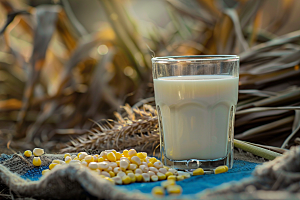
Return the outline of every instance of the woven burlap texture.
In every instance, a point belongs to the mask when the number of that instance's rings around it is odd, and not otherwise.
[[[50,199],[86,199],[88,195],[102,199],[150,199],[155,197],[138,192],[140,191],[131,192],[115,187],[108,182],[104,180],[97,178],[91,170],[75,165],[64,165],[56,167],[44,176],[38,181],[27,181],[23,179],[18,175],[9,170],[10,165],[6,167],[0,164],[0,183],[4,184],[10,188],[10,190],[19,195],[29,197]],[[246,180],[234,183],[230,183],[213,189],[202,192],[197,195],[199,199],[233,199],[300,199],[299,191],[300,171],[300,147],[297,147],[272,161],[265,163],[257,168],[254,173],[254,177]],[[53,158],[57,159],[63,155],[46,155],[42,157],[47,165]],[[240,152],[235,154],[240,158],[247,157],[248,160],[261,162],[254,157]],[[21,158],[20,160],[16,159],[21,155],[14,155],[14,161],[22,162],[24,167],[30,159],[25,161]],[[176,199],[184,198],[188,200],[190,196],[184,196]]]

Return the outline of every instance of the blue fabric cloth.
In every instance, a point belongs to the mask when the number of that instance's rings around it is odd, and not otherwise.
[[[206,189],[215,187],[220,185],[226,183],[233,181],[238,181],[244,178],[250,177],[253,171],[258,164],[239,160],[235,160],[234,163],[233,168],[226,173],[218,174],[214,174],[198,176],[191,176],[191,178],[187,179],[177,182],[183,189],[183,195],[192,195],[202,191]],[[118,185],[116,186],[130,191],[138,190],[144,193],[151,193],[152,188],[156,186],[160,186],[161,182],[138,183],[135,183],[127,185]],[[42,172],[44,169],[48,169],[48,166],[43,166],[41,167],[37,167],[32,169],[28,171],[20,177],[27,180],[36,181],[42,176]]]

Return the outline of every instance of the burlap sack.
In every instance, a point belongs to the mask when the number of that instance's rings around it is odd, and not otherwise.
[[[108,182],[95,177],[91,171],[83,167],[71,165],[63,165],[55,168],[45,175],[38,181],[27,181],[23,179],[17,174],[12,171],[22,174],[22,172],[34,167],[30,164],[33,158],[24,158],[20,155],[15,154],[12,158],[5,161],[0,161],[0,187],[6,187],[16,195],[26,197],[50,199],[85,199],[89,198],[104,199],[155,199],[155,197],[141,193],[137,191],[133,193],[117,187],[115,187]],[[291,199],[300,199],[299,191],[300,187],[299,183],[300,179],[300,147],[296,147],[284,155],[270,162],[265,163],[257,168],[254,173],[254,177],[240,182],[227,184],[211,190],[207,190],[198,194],[198,199]],[[43,165],[48,165],[54,159],[61,159],[63,155],[46,155],[42,156]],[[243,158],[253,162],[254,161],[259,162],[264,161],[244,153],[239,152],[235,154],[239,159]],[[180,196],[176,199],[188,199],[189,197]]]

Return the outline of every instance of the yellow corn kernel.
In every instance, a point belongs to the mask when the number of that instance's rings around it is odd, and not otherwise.
[[[109,181],[113,184],[115,184],[115,181],[112,179],[108,177],[103,178]]]
[[[106,176],[104,175],[99,175],[100,178],[106,178]]]
[[[152,157],[149,159],[149,163],[150,161],[153,165],[157,160],[155,157]]]
[[[171,185],[176,185],[176,184],[175,180],[171,179],[172,180],[168,180],[161,183],[161,186],[165,188]]]
[[[93,156],[89,155],[87,157],[86,155],[84,159],[87,163],[94,162],[94,160]]]
[[[40,157],[34,157],[33,160],[33,165],[36,166],[40,166],[41,165],[41,161]]]
[[[179,181],[184,180],[186,178],[182,175],[178,175],[180,176],[176,176],[176,180]]]
[[[52,163],[59,164],[60,164],[60,161],[58,160],[53,160]]]
[[[42,175],[44,175],[51,170],[47,169],[46,169],[42,171]]]
[[[120,159],[122,156],[122,154],[118,152],[116,152],[116,159],[119,160],[120,160]]]
[[[166,179],[166,175],[162,173],[158,172],[157,175],[159,180],[165,180]]]
[[[126,175],[122,177],[122,180],[123,184],[130,184],[131,182],[131,178],[127,175]]]
[[[137,182],[141,182],[143,179],[143,178],[142,174],[135,174],[136,180]]]
[[[221,166],[217,167],[214,171],[215,174],[224,173],[228,171],[228,167],[226,166]]]
[[[110,176],[113,177],[115,176],[115,173],[113,171],[109,171]]]
[[[114,162],[118,159],[116,159],[116,155],[112,152],[111,152],[107,154],[107,159],[112,162]]]
[[[64,156],[65,159],[68,155],[70,157],[72,156],[68,153],[67,152]]]
[[[140,152],[144,155],[144,159],[148,158],[147,157],[147,153],[145,152]]]
[[[126,170],[125,172],[128,176],[128,173],[133,173],[133,171],[131,170]]]
[[[169,167],[165,166],[162,167],[168,170],[171,169]]]
[[[146,165],[148,165],[148,167],[154,167],[153,163],[150,162]]]
[[[137,153],[137,157],[139,157],[141,159],[145,159],[147,157],[143,157],[145,156],[141,153]]]
[[[173,173],[168,171],[168,172],[165,173],[166,177],[171,176],[169,175],[173,175]]]
[[[169,180],[176,180],[176,176],[175,175],[171,175],[166,178]]]
[[[32,152],[30,150],[26,150],[24,153],[24,156],[28,157],[32,156]]]
[[[83,153],[81,152],[77,154],[77,157],[81,156],[79,155]]]
[[[59,164],[57,164],[53,163],[49,165],[49,170],[51,170],[57,165]]]
[[[159,186],[157,186],[153,188],[151,192],[153,196],[157,196],[161,197],[165,195],[164,188]]]
[[[135,156],[132,156],[131,158],[131,162],[134,164],[141,165],[141,161],[139,157]]]
[[[132,173],[131,173],[126,174],[130,177],[131,181],[131,183],[135,183],[136,182],[136,178],[134,174]]]
[[[169,185],[167,188],[167,192],[171,195],[180,195],[182,192],[182,187],[178,185]]]
[[[99,162],[103,162],[104,160],[104,158],[102,157],[98,157],[97,161]]]
[[[121,160],[117,161],[116,162],[119,168],[120,166],[120,161]]]
[[[138,155],[137,154],[136,150],[134,149],[130,149],[128,152],[128,156],[131,157]]]
[[[199,168],[193,171],[193,175],[204,175],[204,170],[201,168]]]
[[[97,154],[96,154],[92,156],[96,156],[98,159],[99,155]]]
[[[129,157],[129,154],[128,156],[129,151],[127,149],[123,150],[123,153],[122,153],[125,157]]]
[[[80,160],[78,159],[80,158],[76,157],[72,160]]]
[[[70,156],[67,156],[65,159],[65,163],[69,164],[71,160],[72,160]]]
[[[104,157],[102,158],[107,159],[107,152],[103,151],[102,151],[100,155],[100,157]]]

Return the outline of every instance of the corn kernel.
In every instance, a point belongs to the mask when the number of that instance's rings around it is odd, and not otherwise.
[[[30,150],[26,150],[24,153],[24,156],[28,157],[32,156],[32,152]]]
[[[87,156],[86,155],[84,159],[87,163],[94,162],[94,160],[93,156],[89,155],[88,155]]]
[[[94,162],[90,162],[88,165],[88,167],[93,170],[99,169],[98,168],[98,163]]]
[[[214,172],[215,174],[224,173],[228,171],[228,167],[226,166],[221,166],[217,167],[215,170],[214,168]]]
[[[115,167],[113,170],[114,173],[116,174],[122,170],[118,167]]]
[[[113,171],[109,171],[110,177],[115,177],[115,173]]]
[[[132,156],[131,158],[131,162],[134,164],[141,165],[141,162],[140,158],[136,156]],[[146,162],[145,164],[147,164]]]
[[[128,153],[130,152],[126,149],[124,151],[123,149],[123,154],[125,157],[129,157]]]
[[[109,181],[110,183],[115,184],[115,182],[112,178],[106,177],[104,179]]]
[[[94,160],[94,162],[98,162],[98,157],[94,155],[95,156],[92,156]]]
[[[107,163],[103,162],[101,162],[97,164],[99,169],[104,170],[108,168],[109,167]]]
[[[150,182],[150,178],[149,174],[145,173],[142,174],[143,180],[143,182]]]
[[[176,175],[176,180],[179,181],[184,180],[186,178],[182,175],[178,175],[177,177]]]
[[[72,156],[68,153],[66,153],[65,155],[64,153],[64,158],[68,157],[67,156],[71,157]]]
[[[80,161],[78,157],[74,157],[73,160],[77,160]]]
[[[154,157],[150,157],[152,158],[149,158],[149,162],[153,163],[153,164],[158,160]]]
[[[81,163],[82,165],[87,166],[88,166],[88,163],[84,160],[82,160]]]
[[[153,165],[154,165],[154,167],[158,168],[158,169],[163,167],[163,165],[160,161],[156,161]]]
[[[136,180],[136,182],[140,182],[144,179],[143,178],[142,174],[135,174]]]
[[[100,156],[98,154],[94,154],[96,155],[92,155],[98,158]]]
[[[116,155],[112,152],[111,152],[107,154],[107,159],[112,162],[114,162],[118,159],[116,159]]]
[[[113,168],[119,167],[118,166],[116,162],[111,162],[107,164],[109,165],[109,166]]]
[[[148,171],[148,173],[150,176],[155,175],[157,175],[152,171]]]
[[[131,180],[131,183],[135,183],[136,182],[136,178],[134,174],[132,173],[128,173],[127,176],[129,176]]]
[[[131,170],[126,170],[125,172],[126,174],[131,173],[133,173],[133,171]]]
[[[137,170],[136,168],[134,172],[136,173],[134,174],[142,174],[144,172],[139,168]]]
[[[129,170],[133,170],[137,169],[137,165],[135,164],[130,164],[128,168]]]
[[[155,182],[158,181],[158,176],[157,175],[153,175],[150,177],[151,181]]]
[[[124,176],[126,176],[126,173],[121,171],[122,172],[118,172],[117,175],[118,176],[122,178]]]
[[[141,159],[145,159],[146,158],[143,153],[137,153],[137,157],[139,157]]]
[[[165,192],[164,193],[164,188],[160,187],[161,186],[157,186],[153,188],[151,192],[153,196],[161,197],[164,196]]]
[[[167,192],[171,195],[180,195],[182,192],[182,190],[181,186],[177,185],[169,185],[167,188]]]
[[[130,184],[131,182],[131,178],[128,176],[126,175],[122,177],[122,180],[123,184]]]
[[[106,171],[108,172],[113,170],[114,169],[110,166],[106,169],[103,170]]]
[[[176,176],[175,175],[171,175],[167,177],[168,180],[172,180],[170,179],[175,180],[176,180]]]
[[[169,175],[173,175],[173,173],[168,171],[168,172],[165,173],[166,177],[171,176]]]
[[[149,170],[149,168],[144,165],[140,165],[139,168],[145,173],[147,173]]]
[[[53,160],[52,163],[59,164],[60,164],[60,161],[58,160]]]
[[[102,151],[100,155],[100,157],[104,157],[102,158],[107,159],[107,152],[103,151]]]
[[[171,169],[169,167],[165,166],[162,167],[168,170]]]
[[[174,175],[178,175],[178,174],[177,170],[171,168],[171,169],[168,170],[168,171],[173,173]]]
[[[146,166],[150,167],[154,167],[153,163],[150,162],[146,164],[148,165]]]
[[[122,183],[122,178],[118,176],[113,177],[112,178],[115,182],[115,184],[121,185]]]
[[[190,174],[186,172],[184,172],[178,171],[178,175],[183,176],[186,180],[186,178],[190,178]]]
[[[116,159],[119,160],[120,160],[120,159],[122,156],[122,154],[118,152],[116,154]]]
[[[80,160],[86,159],[84,158],[88,156],[86,153],[81,153],[77,156],[79,159]]]
[[[116,150],[113,149],[112,152],[116,155],[117,154]]]
[[[41,161],[40,157],[34,157],[33,160],[33,162],[32,162],[34,166],[40,166],[41,165]]]
[[[172,180],[168,180],[161,183],[161,186],[165,188],[171,185],[176,185],[176,184],[175,180],[171,179]]]
[[[53,163],[49,165],[49,170],[51,170],[57,165],[59,164],[55,164]]]
[[[42,175],[44,175],[51,170],[47,169],[46,169],[42,171]]]
[[[105,178],[106,176],[105,175],[101,175],[101,171],[99,177],[101,178]]]
[[[158,171],[161,173],[165,174],[169,171],[168,170],[164,168],[160,168]]]
[[[65,163],[70,164],[68,163],[72,160],[70,156],[67,156],[65,159]]]
[[[78,160],[72,160],[68,163],[71,164],[79,164],[82,163]]]
[[[134,149],[130,149],[128,153],[128,156],[131,157],[138,155],[137,154],[136,150]]]
[[[102,157],[98,157],[97,161],[99,162],[103,162],[104,160],[104,158]]]
[[[120,167],[120,161],[116,161],[118,167]]]
[[[123,160],[120,161],[120,166],[121,170],[125,171],[128,167],[129,165],[129,163],[127,161]]]
[[[165,180],[166,179],[166,175],[162,173],[158,172],[157,175],[159,180]]]
[[[149,167],[149,170],[152,171],[156,174],[158,171],[158,169],[154,167]]]
[[[78,157],[76,155],[72,155],[71,157],[72,161],[75,157]]]
[[[141,159],[141,164],[139,165],[143,165],[148,166],[148,163],[146,162],[142,162],[142,161]]]
[[[33,154],[36,156],[42,156],[40,155],[44,154],[44,149],[40,148],[34,148],[33,150]]]
[[[203,175],[204,174],[204,170],[201,168],[199,168],[193,171],[193,175]]]
[[[144,155],[144,159],[148,158],[147,157],[147,153],[145,152],[140,152]]]

